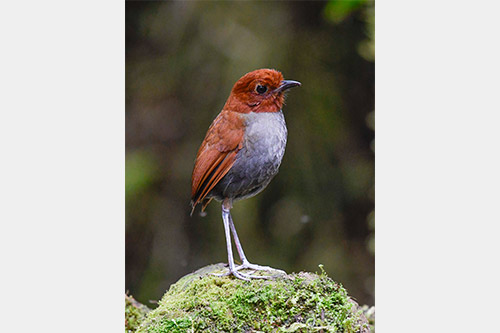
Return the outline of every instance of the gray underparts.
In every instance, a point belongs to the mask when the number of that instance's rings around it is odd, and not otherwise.
[[[272,113],[251,113],[244,115],[246,118],[246,127],[242,149],[237,154],[235,163],[231,169],[212,190],[209,195],[220,201],[227,197],[236,200],[247,198],[255,195],[264,189],[278,172],[285,150],[287,138],[287,130],[284,117],[282,111]]]

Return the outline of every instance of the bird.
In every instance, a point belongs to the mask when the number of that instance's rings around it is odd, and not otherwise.
[[[230,212],[234,202],[255,196],[263,190],[278,172],[285,150],[287,139],[287,129],[282,109],[284,104],[285,92],[292,87],[302,86],[300,82],[292,80],[284,80],[282,73],[276,70],[264,68],[252,71],[242,76],[234,85],[222,110],[212,122],[198,151],[192,173],[191,216],[197,205],[201,204],[202,213],[213,198],[222,203],[222,218],[224,227],[228,258],[229,271],[223,275],[232,275],[238,279],[247,280],[262,278],[269,278],[265,275],[255,275],[255,271],[270,271],[275,269],[268,266],[262,266],[250,263],[246,257],[236,231]],[[232,251],[231,233],[242,264],[236,267]],[[249,269],[250,273],[242,272]]]

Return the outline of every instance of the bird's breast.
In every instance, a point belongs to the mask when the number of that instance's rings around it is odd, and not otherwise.
[[[264,164],[270,161],[278,161],[278,167],[283,156],[286,144],[287,136],[287,130],[284,117],[282,111],[269,113],[250,113],[245,115],[245,125],[244,146],[241,152],[242,158],[247,158],[261,160]]]
[[[283,157],[287,140],[287,130],[284,117],[282,111],[269,113],[252,113],[244,114],[245,131],[242,148],[238,153],[234,164],[232,168],[216,187],[213,193],[217,198],[229,197],[235,199],[240,199],[252,196],[264,189],[271,180],[277,173]]]

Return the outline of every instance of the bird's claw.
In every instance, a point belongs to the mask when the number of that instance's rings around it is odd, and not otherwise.
[[[280,275],[285,275],[286,273],[285,271],[267,266],[263,266],[252,264],[248,262],[244,262],[243,264],[235,267],[233,269],[229,268],[227,272],[219,274],[213,273],[211,275],[219,277],[227,276],[232,275],[238,278],[246,281],[250,281],[252,279],[270,279],[276,277]],[[269,276],[265,275],[253,275],[258,271],[274,271],[278,273],[274,275]],[[239,271],[247,269],[251,272],[245,273]]]
[[[268,279],[272,278],[271,276],[251,275],[256,272],[252,270],[249,274],[237,271],[235,268],[233,271],[229,271],[225,273],[220,274],[212,273],[211,275],[219,277],[227,276],[232,275],[236,277],[237,278],[247,281],[251,281],[251,279]]]
[[[285,271],[278,269],[273,268],[268,266],[264,266],[253,264],[247,261],[245,262],[243,262],[243,264],[236,267],[235,270],[248,269],[255,271],[274,271],[278,273],[278,275],[285,275],[286,273]]]

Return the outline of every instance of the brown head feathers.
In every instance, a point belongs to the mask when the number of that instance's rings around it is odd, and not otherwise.
[[[284,102],[284,89],[279,89],[284,81],[283,76],[280,72],[272,69],[259,69],[246,74],[237,81],[233,87],[230,95],[223,109],[242,113],[257,112],[277,112],[281,110]]]

